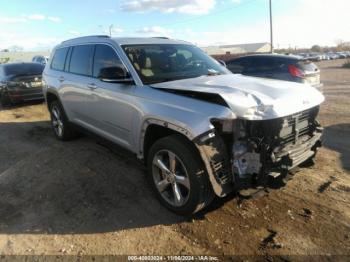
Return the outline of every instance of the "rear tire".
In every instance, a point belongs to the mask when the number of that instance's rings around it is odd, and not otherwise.
[[[77,133],[69,122],[67,117],[60,102],[56,100],[57,101],[53,101],[50,105],[50,108],[51,124],[56,137],[60,140],[63,141],[68,141],[73,139],[77,137]]]
[[[190,215],[195,213],[209,205],[215,196],[210,182],[203,162],[192,143],[179,135],[171,135],[155,142],[152,146],[149,152],[147,161],[148,171],[148,178],[151,185],[160,202],[167,208],[173,212],[180,215]],[[173,159],[173,165],[171,164]]]

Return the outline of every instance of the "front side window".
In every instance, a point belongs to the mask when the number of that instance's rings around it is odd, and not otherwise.
[[[62,71],[64,70],[65,62],[67,54],[69,48],[68,47],[66,48],[61,48],[56,50],[52,60],[51,67],[52,69]]]
[[[199,77],[205,75],[231,74],[228,70],[222,66],[215,60],[207,55],[200,49],[192,45],[180,44],[149,44],[145,45],[126,45],[122,47],[144,84],[158,83],[162,82]]]
[[[88,76],[92,76],[92,65],[94,49],[94,45],[80,45],[74,47],[71,56],[70,64],[69,68],[69,72],[76,74]]]
[[[93,76],[96,78],[119,79],[126,77],[126,70],[120,59],[115,51],[111,46],[105,45],[100,44],[96,46],[94,60],[93,72]]]

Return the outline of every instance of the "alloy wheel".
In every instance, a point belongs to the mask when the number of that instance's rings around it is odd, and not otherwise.
[[[171,205],[175,207],[179,207],[184,206],[187,202],[189,198],[190,192],[190,182],[188,174],[186,169],[184,165],[178,156],[174,153],[168,150],[161,150],[155,154],[153,159],[152,166],[153,179],[156,187],[162,198]]]
[[[56,134],[57,134],[57,136],[61,137],[63,136],[64,126],[60,110],[57,106],[53,106],[52,109],[52,124]]]

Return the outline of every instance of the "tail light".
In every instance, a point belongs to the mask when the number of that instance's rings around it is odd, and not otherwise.
[[[293,65],[289,65],[288,68],[289,73],[294,77],[303,78],[305,77],[305,75],[302,70],[297,67],[298,66]]]

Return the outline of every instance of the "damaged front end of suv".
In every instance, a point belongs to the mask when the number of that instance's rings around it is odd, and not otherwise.
[[[221,185],[228,183],[235,186],[235,189],[239,191],[248,189],[265,187],[270,177],[286,176],[289,171],[303,163],[312,159],[321,145],[322,128],[316,119],[319,110],[319,106],[314,107],[285,117],[273,119],[256,121],[242,119],[228,120],[212,120],[215,127],[215,136],[213,135],[211,139],[206,140],[208,146],[215,140],[222,140],[221,144],[225,145],[228,156],[222,157],[221,170],[215,174]]]
[[[233,191],[250,191],[264,188],[270,178],[283,177],[287,175],[289,171],[308,161],[312,161],[321,143],[322,128],[317,120],[320,105],[324,100],[323,95],[313,88],[308,86],[278,81],[260,80],[244,78],[245,83],[241,82],[241,90],[226,83],[226,76],[218,76],[215,80],[199,83],[198,78],[195,85],[191,86],[191,90],[200,94],[200,91],[210,92],[210,87],[215,87],[212,94],[221,96],[233,113],[234,117],[223,119],[212,117],[210,121],[213,127],[211,130],[197,137],[194,141],[206,165],[214,191],[219,196],[224,196]],[[183,95],[183,91],[174,86],[172,88]],[[240,82],[242,77],[236,75],[236,82]],[[195,98],[200,98],[199,94]]]

